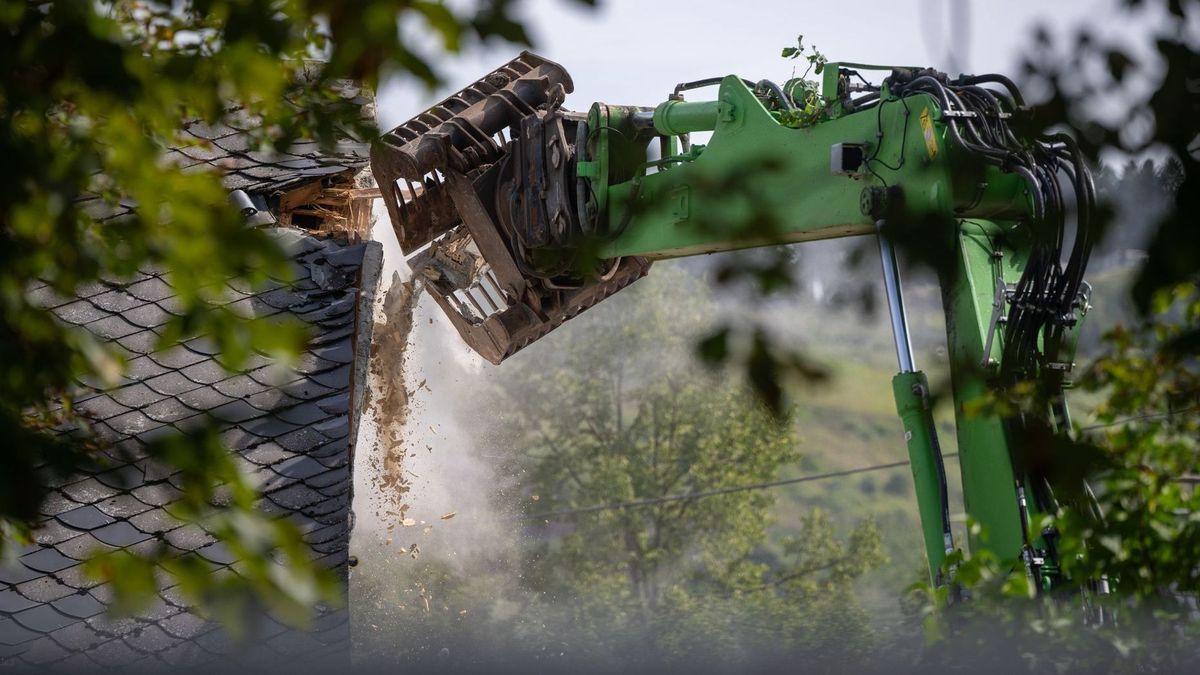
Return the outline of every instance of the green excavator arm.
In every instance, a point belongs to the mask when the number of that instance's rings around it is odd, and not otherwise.
[[[1088,302],[1083,278],[1094,189],[1070,137],[1022,137],[1008,120],[1027,112],[1015,86],[1003,76],[949,77],[931,70],[828,63],[820,86],[799,79],[780,85],[731,76],[681,84],[655,108],[594,103],[585,114],[561,107],[574,85],[562,66],[527,52],[384,136],[371,160],[400,243],[415,271],[469,346],[496,364],[648,272],[653,260],[848,236],[877,236],[899,368],[892,386],[912,467],[931,579],[944,584],[947,555],[954,551],[943,461],[933,422],[928,381],[913,362],[893,234],[932,236],[945,243],[942,278],[965,509],[987,535],[969,543],[1021,561],[1041,589],[1060,583],[1053,532],[1030,531],[1040,514],[1058,508],[1051,486],[1030,461],[1021,419],[968,414],[968,406],[993,388],[1032,379],[1062,390],[1071,367],[1070,345]],[[686,101],[684,92],[716,87],[712,100]],[[1064,432],[1070,427],[1059,395],[1051,412]],[[873,68],[889,73],[878,86],[860,74]],[[705,146],[690,141],[696,133],[712,134]],[[906,231],[930,223],[936,230]]]

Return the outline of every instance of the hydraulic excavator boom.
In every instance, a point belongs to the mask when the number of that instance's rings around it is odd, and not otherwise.
[[[944,469],[931,414],[928,383],[913,361],[893,237],[916,233],[946,242],[941,280],[947,323],[965,508],[988,534],[970,545],[1020,560],[1042,590],[1061,583],[1053,531],[1033,531],[1038,515],[1060,508],[1021,419],[965,414],[966,404],[993,388],[1033,379],[1053,393],[1050,414],[1062,434],[1070,428],[1061,392],[1071,371],[1075,336],[1088,304],[1088,286],[1082,279],[1091,245],[1089,233],[1095,195],[1089,172],[1070,136],[1028,137],[1012,121],[1029,113],[1015,85],[1001,75],[949,77],[929,69],[827,63],[820,84],[796,78],[781,85],[731,76],[681,84],[654,108],[594,103],[585,114],[561,108],[573,82],[561,66],[527,52],[386,134],[371,158],[401,249],[468,345],[496,364],[645,274],[656,259],[854,235],[877,235],[900,372],[892,382],[912,467],[932,580],[944,583],[946,555],[954,551]],[[685,91],[716,86],[716,99],[687,102]],[[708,145],[691,144],[690,133],[712,132]],[[871,84],[861,72],[886,71],[881,84]]]

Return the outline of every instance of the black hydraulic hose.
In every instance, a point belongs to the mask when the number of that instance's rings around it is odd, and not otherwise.
[[[897,87],[898,91],[902,93],[914,90],[932,94],[941,102],[945,110],[959,109],[964,111],[971,112],[971,107],[966,104],[959,95],[935,78],[927,75],[923,75]],[[981,154],[986,157],[999,158],[1009,154],[1010,150],[991,147],[979,136],[977,131],[972,124],[968,123],[970,134],[976,142],[970,142],[964,138],[958,124],[957,119],[951,118],[948,126],[954,140],[968,150]],[[958,105],[952,105],[952,98]]]
[[[1002,128],[1005,142],[1006,142],[1006,147],[1015,148],[1022,148],[1022,144],[1011,130],[1008,124],[1004,124]]]
[[[946,90],[942,84],[935,78],[925,75],[916,78],[902,85],[898,85],[896,88],[897,93],[902,93],[912,89],[919,91],[928,91],[924,86],[928,85],[933,87],[933,91],[937,92],[939,102],[943,104],[943,109],[950,109],[951,107]]]
[[[1024,272],[1018,283],[1005,334],[1004,355],[1002,363],[1005,383],[1013,384],[1020,378],[1029,358],[1036,352],[1038,330],[1044,322],[1040,308],[1030,302],[1030,297],[1036,302],[1044,293],[1050,267],[1047,263],[1050,256],[1045,244],[1037,244],[1032,251]]]
[[[961,96],[952,89],[948,89],[934,78],[926,76],[913,81],[913,84],[930,84],[938,93],[949,111],[954,107],[950,105],[951,97],[961,110],[974,113],[973,117],[967,117],[967,127],[976,142],[972,143],[964,139],[957,119],[951,118],[949,126],[954,140],[961,143],[965,148],[991,158],[999,158],[1003,161],[1012,153],[1021,149],[1020,145],[1000,116],[1002,109],[994,98],[993,93],[982,88],[978,88],[984,94],[974,93],[975,97],[986,97],[987,102],[993,105],[997,126],[1003,129],[1002,135],[1007,144],[997,137],[985,138],[979,135],[977,124],[986,130],[992,128],[991,123],[987,118],[987,111],[981,106],[968,105],[964,98],[971,99],[969,91],[963,91]]]
[[[1092,208],[1092,197],[1086,168],[1075,162],[1082,158],[1070,152],[1070,148],[1065,148],[1069,157],[1063,157],[1061,152],[1057,152],[1052,155],[1054,159],[1053,169],[1046,169],[1065,173],[1071,181],[1076,197],[1076,223],[1075,234],[1071,252],[1066,264],[1061,284],[1055,289],[1055,309],[1060,314],[1068,313],[1082,282],[1082,273],[1086,266],[1092,244],[1090,231]],[[1061,252],[1065,231],[1065,209],[1060,205],[1061,226],[1059,246]]]
[[[790,99],[779,85],[767,79],[762,79],[755,85],[755,89],[764,89],[774,95],[774,96],[783,108],[787,110],[795,110],[797,105]]]
[[[1019,379],[1021,371],[1024,367],[1031,333],[1031,329],[1035,329],[1036,320],[1025,300],[1027,294],[1019,292],[1013,298],[1014,302],[1006,332],[1002,365],[1005,384],[1012,384]],[[1028,282],[1027,287],[1034,284],[1036,277],[1040,276],[1036,265],[1032,265],[1022,280]]]
[[[608,236],[615,239],[624,233],[632,219],[634,208],[641,190],[641,181],[636,179],[631,181],[631,185],[622,216],[622,218],[616,229]]]
[[[943,456],[933,416],[931,410],[927,410],[927,420],[930,427],[930,437],[935,466],[937,473],[942,511],[943,532],[948,542],[952,536],[948,494],[948,485]]]
[[[981,87],[969,87],[963,91],[962,95],[965,99],[972,100],[980,104],[980,108],[985,110],[985,114],[979,116],[977,121],[987,132],[989,143],[999,146],[1006,145],[1003,135],[1004,124],[1003,119],[1004,109],[998,98],[994,97],[993,92]]]
[[[992,159],[996,163],[1002,163],[1010,153],[1008,151],[990,147],[982,143],[971,142],[963,137],[956,118],[951,117],[947,127],[955,143],[968,150]],[[945,110],[953,110],[950,100],[950,94],[936,79],[927,76],[914,80],[909,86],[926,81],[933,84],[934,90],[938,94],[937,98],[941,101]],[[929,91],[919,87],[918,91],[929,93]]]
[[[1066,312],[1078,288],[1078,284],[1082,283],[1082,270],[1085,266],[1091,246],[1090,223],[1090,207],[1084,178],[1075,164],[1060,157],[1058,161],[1060,171],[1067,174],[1073,184],[1076,196],[1076,222],[1075,235],[1071,253],[1067,265],[1069,284],[1060,298],[1061,306],[1059,311]]]
[[[1034,220],[1041,220],[1044,216],[1045,211],[1044,196],[1040,182],[1030,170],[1021,165],[1013,165],[1010,169],[1023,177],[1028,185],[1031,195],[1034,199]]]
[[[997,147],[996,138],[984,138],[989,134],[980,135],[980,126],[987,132],[991,128],[984,110],[981,106],[971,106],[957,93],[952,90],[946,90],[946,98],[957,104],[958,109],[973,114],[965,119],[965,126],[972,137],[974,142],[964,146],[978,153],[997,158],[1004,158],[1012,151],[1005,147]],[[956,138],[963,141],[959,125],[959,119],[951,117],[949,125],[952,129]]]
[[[986,82],[992,82],[1000,84],[1006,88],[1018,107],[1024,107],[1025,103],[1019,89],[1011,79],[1001,74],[984,74],[975,76],[962,77],[957,80],[957,84],[968,85],[973,85]]]
[[[699,80],[677,84],[672,95],[677,97],[684,91],[718,85],[726,78],[724,77],[712,77]],[[756,87],[756,83],[744,78],[740,78],[743,83],[748,87],[752,89]]]
[[[749,88],[753,90],[765,90],[772,94],[782,107],[787,110],[795,110],[797,106],[779,85],[770,80],[762,79],[756,83],[744,78],[738,78]],[[683,91],[718,85],[726,78],[722,77],[712,77],[699,80],[677,84],[673,92],[672,98],[678,98]]]
[[[998,92],[982,87],[975,85],[962,87],[962,94],[975,97],[994,108],[997,113],[1003,112],[1003,107],[998,96]]]
[[[1066,151],[1069,153],[1074,170],[1074,180],[1077,197],[1077,219],[1082,236],[1077,234],[1075,249],[1079,251],[1077,265],[1080,272],[1085,268],[1092,249],[1091,227],[1096,197],[1094,181],[1075,140],[1066,134],[1059,133],[1049,137],[1049,140],[1062,142]],[[1076,287],[1071,295],[1078,291]]]
[[[962,136],[961,132],[956,119],[951,118],[947,128],[950,133],[952,140],[957,144],[967,150],[983,156],[986,160],[990,160],[994,164],[1003,165],[1012,153],[1006,150],[994,148],[969,141]]]
[[[948,141],[1022,178],[1031,197],[1033,231],[1039,235],[1016,286],[1004,331],[1005,335],[1002,380],[1011,383],[1036,372],[1040,352],[1039,339],[1045,335],[1049,352],[1054,350],[1066,326],[1063,319],[1069,314],[1082,283],[1082,274],[1091,250],[1095,198],[1094,183],[1073,139],[1064,135],[1049,136],[1031,144],[1017,140],[1005,118],[1025,103],[1014,83],[1002,76],[965,77],[951,83],[925,73],[907,82],[893,83],[892,91],[901,98],[920,93],[930,95],[944,107]],[[1070,186],[1079,210],[1069,255],[1064,259],[1068,226],[1066,190]],[[986,82],[1000,83],[1005,91],[978,86]],[[1030,496],[1040,501],[1036,488]]]
[[[849,102],[849,107],[850,111],[854,112],[862,110],[874,103],[880,100],[880,92],[872,92],[855,99],[851,99]]]
[[[1050,135],[1031,144],[1017,140],[1005,118],[1025,104],[1013,82],[1001,76],[966,77],[948,85],[934,77],[922,76],[892,89],[902,97],[925,92],[943,104],[948,141],[1021,177],[1031,195],[1033,232],[1038,235],[1013,294],[1004,331],[1000,381],[1007,386],[1036,374],[1043,359],[1055,362],[1069,326],[1067,322],[1079,294],[1094,238],[1095,184],[1074,139],[1064,134]],[[1055,496],[1042,475],[1033,475],[1012,456],[1017,492],[1024,493],[1018,509],[1026,557],[1032,544],[1026,503],[1043,512],[1054,509]],[[1073,192],[1075,206],[1074,231],[1069,254],[1065,249],[1068,233],[1068,188]],[[1005,433],[1016,443],[1025,423],[1018,419],[1005,420]],[[1007,93],[976,85],[990,81],[1002,84]],[[1054,542],[1047,538],[1046,545],[1054,555]],[[1054,385],[1053,372],[1048,383]]]
[[[1009,91],[1005,90],[998,90],[980,86],[981,85],[967,85],[988,91],[991,95],[1002,101],[1008,111],[1015,114],[1019,109],[1018,103]]]
[[[963,118],[950,118],[957,123],[960,119],[966,122],[967,129],[970,129],[972,134],[979,145],[986,146],[986,142],[979,136],[978,132],[974,127],[978,120],[978,116],[972,106],[967,105],[959,93],[952,89],[948,89],[939,83],[938,85],[943,93],[944,97],[947,102],[945,109],[950,112],[962,112],[974,115]]]

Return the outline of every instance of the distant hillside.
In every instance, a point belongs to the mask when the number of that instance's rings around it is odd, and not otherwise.
[[[889,463],[908,459],[900,422],[895,413],[890,381],[897,369],[890,327],[886,319],[873,241],[861,239],[808,243],[799,246],[798,264],[803,273],[801,287],[761,307],[747,307],[745,295],[734,290],[717,295],[730,316],[766,316],[781,340],[792,340],[829,368],[834,377],[827,385],[802,393],[797,404],[802,462],[786,468],[782,478]],[[901,613],[898,600],[906,587],[923,575],[923,546],[910,470],[903,467],[852,476],[787,486],[778,490],[772,549],[760,554],[766,560],[777,554],[779,542],[786,536],[804,536],[797,526],[803,514],[815,507],[828,511],[839,524],[849,529],[855,521],[871,515],[879,524],[891,562],[860,588],[862,602],[876,615],[878,630],[896,630]],[[929,274],[911,270],[903,281],[917,365],[927,373],[934,387],[948,387],[944,324],[939,290]],[[1091,311],[1082,335],[1078,363],[1085,363],[1097,353],[1101,334],[1115,323],[1131,321],[1133,313],[1126,291],[1140,256],[1110,256],[1088,280],[1094,287]],[[944,402],[937,410],[939,436],[946,455],[957,452],[951,406]],[[947,458],[952,516],[961,529],[964,520],[958,462]],[[702,275],[722,262],[720,255],[686,263],[693,272]],[[1072,395],[1075,419],[1087,423],[1088,400]],[[845,264],[857,246],[865,263],[847,272]],[[877,308],[873,314],[863,312],[864,289],[875,296],[865,304]]]

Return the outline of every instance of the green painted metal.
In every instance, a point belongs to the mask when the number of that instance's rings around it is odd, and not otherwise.
[[[966,510],[982,527],[982,539],[971,541],[972,549],[986,548],[1012,557],[1025,544],[1015,485],[1020,478],[1028,493],[1033,493],[1026,477],[1014,474],[1011,442],[1000,419],[992,415],[971,414],[970,405],[984,397],[1002,350],[1003,329],[993,323],[994,306],[1002,283],[1016,283],[1023,271],[1028,250],[1027,237],[1017,223],[968,220],[961,223],[955,246],[955,267],[949,277],[942,280],[963,489]],[[1028,504],[1030,522],[1036,522],[1039,515],[1032,500]],[[1028,543],[1039,547],[1040,535],[1033,531]],[[993,336],[989,347],[989,332]]]
[[[592,191],[599,211],[610,210],[609,200],[611,195],[609,185],[635,179],[641,174],[646,162],[646,146],[653,134],[635,124],[634,116],[645,112],[641,108],[594,103],[588,113],[588,126],[591,130],[587,158],[577,166],[577,175],[589,177]]]
[[[658,133],[668,136],[674,136],[694,132],[711,130],[716,126],[720,104],[716,101],[694,102],[688,102],[676,100],[668,100],[656,107],[654,114],[654,125]]]
[[[922,371],[898,373],[893,379],[893,392],[898,414],[903,424],[904,432],[917,499],[931,582],[937,584],[941,582],[939,573],[951,544],[944,535],[943,520],[943,502],[935,454],[937,450],[932,436],[934,430],[927,378]]]
[[[919,95],[897,100],[884,89],[880,106],[860,113],[833,110],[827,118],[795,129],[784,125],[738,77],[724,78],[716,101],[691,103],[674,100],[659,106],[654,115],[654,130],[666,136],[712,129],[710,144],[657,162],[658,172],[649,173],[645,162],[626,179],[610,181],[605,198],[610,238],[601,248],[602,257],[639,256],[660,259],[759,246],[874,233],[876,229],[863,189],[901,187],[906,211],[956,217],[962,225],[956,241],[955,274],[943,280],[965,509],[987,535],[970,541],[972,550],[987,548],[1004,557],[1018,556],[1023,542],[1009,442],[1001,419],[967,414],[968,403],[984,395],[990,370],[983,364],[998,284],[1017,280],[1026,254],[1017,223],[1030,209],[1022,180],[947,146],[941,108],[933,98]],[[905,428],[931,576],[936,581],[947,552],[928,404],[913,390],[928,391],[923,373],[898,374],[893,383],[898,412]],[[838,143],[861,146],[866,163],[848,176],[831,173],[830,149]],[[988,349],[990,358],[999,359],[1003,331],[997,330]],[[606,123],[620,129],[625,121],[611,110]],[[826,76],[826,86],[837,87],[836,75]]]
[[[1027,208],[1019,180],[947,151],[939,106],[931,97],[913,96],[902,101],[886,99],[879,111],[856,112],[801,128],[784,127],[740,79],[731,75],[721,83],[711,142],[663,171],[611,183],[605,198],[609,231],[620,234],[604,244],[600,252],[606,258],[635,255],[659,259],[749,247],[873,233],[874,221],[861,208],[863,187],[903,184],[907,207],[912,211],[995,217],[1019,215]],[[673,102],[655,113],[655,124],[676,132],[702,130],[701,120],[710,120],[714,102]],[[860,173],[848,177],[830,174],[830,148],[837,143],[862,145],[869,160]],[[924,133],[922,117],[928,120],[929,134]]]

